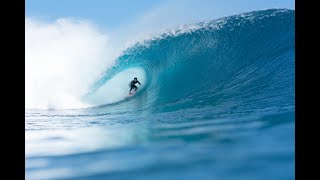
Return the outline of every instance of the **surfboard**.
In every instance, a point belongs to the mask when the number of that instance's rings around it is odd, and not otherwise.
[[[136,91],[133,91],[127,95],[126,98],[134,96],[136,93]]]

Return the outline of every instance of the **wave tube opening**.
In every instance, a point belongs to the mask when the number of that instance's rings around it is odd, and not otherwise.
[[[146,81],[146,74],[144,70],[142,68],[138,67],[133,67],[120,72],[119,72],[93,93],[86,96],[84,99],[85,102],[91,104],[91,106],[99,106],[118,102],[124,100],[128,95],[130,88],[129,84],[133,79],[136,76],[141,84],[141,86],[138,84],[135,85],[138,87],[137,94],[139,94],[144,89]]]

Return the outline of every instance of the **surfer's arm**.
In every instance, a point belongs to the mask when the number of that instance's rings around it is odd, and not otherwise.
[[[139,83],[141,86],[141,84],[138,80],[137,83]]]

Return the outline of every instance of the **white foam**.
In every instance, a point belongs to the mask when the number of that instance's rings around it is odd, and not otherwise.
[[[55,109],[78,108],[89,106],[88,104],[81,102],[80,97],[85,94],[90,85],[96,80],[99,75],[112,65],[117,53],[111,45],[108,35],[99,31],[99,29],[88,22],[70,19],[59,19],[52,23],[44,22],[30,18],[26,18],[25,41],[26,54],[25,55],[26,64],[25,68],[26,72],[26,79],[25,94],[26,98],[25,105],[25,109]]]

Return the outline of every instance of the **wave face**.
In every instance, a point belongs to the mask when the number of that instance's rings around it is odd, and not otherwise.
[[[145,41],[138,43],[124,52],[117,60],[115,66],[108,70],[102,78],[98,80],[92,88],[91,96],[110,81],[115,75],[132,68],[142,68],[146,74],[142,76],[145,87],[136,99],[146,97],[142,108],[160,109],[160,106],[170,103],[177,108],[181,109],[189,107],[204,107],[208,106],[216,108],[222,106],[228,109],[235,108],[256,109],[287,107],[294,106],[294,11],[284,10],[268,10],[248,13],[175,29]],[[127,76],[126,83],[134,77]]]
[[[140,42],[127,49],[118,57],[114,66],[106,71],[91,87],[90,93],[83,97],[83,101],[93,104],[92,108],[71,110],[31,111],[26,112],[26,176],[31,179],[67,178],[72,179],[125,179],[129,176],[136,179],[294,179],[294,166],[295,58],[295,10],[271,9],[241,14],[223,18],[217,20],[179,27]],[[135,96],[124,100],[129,90],[128,83],[136,75],[143,85]],[[59,147],[54,145],[59,142]]]

